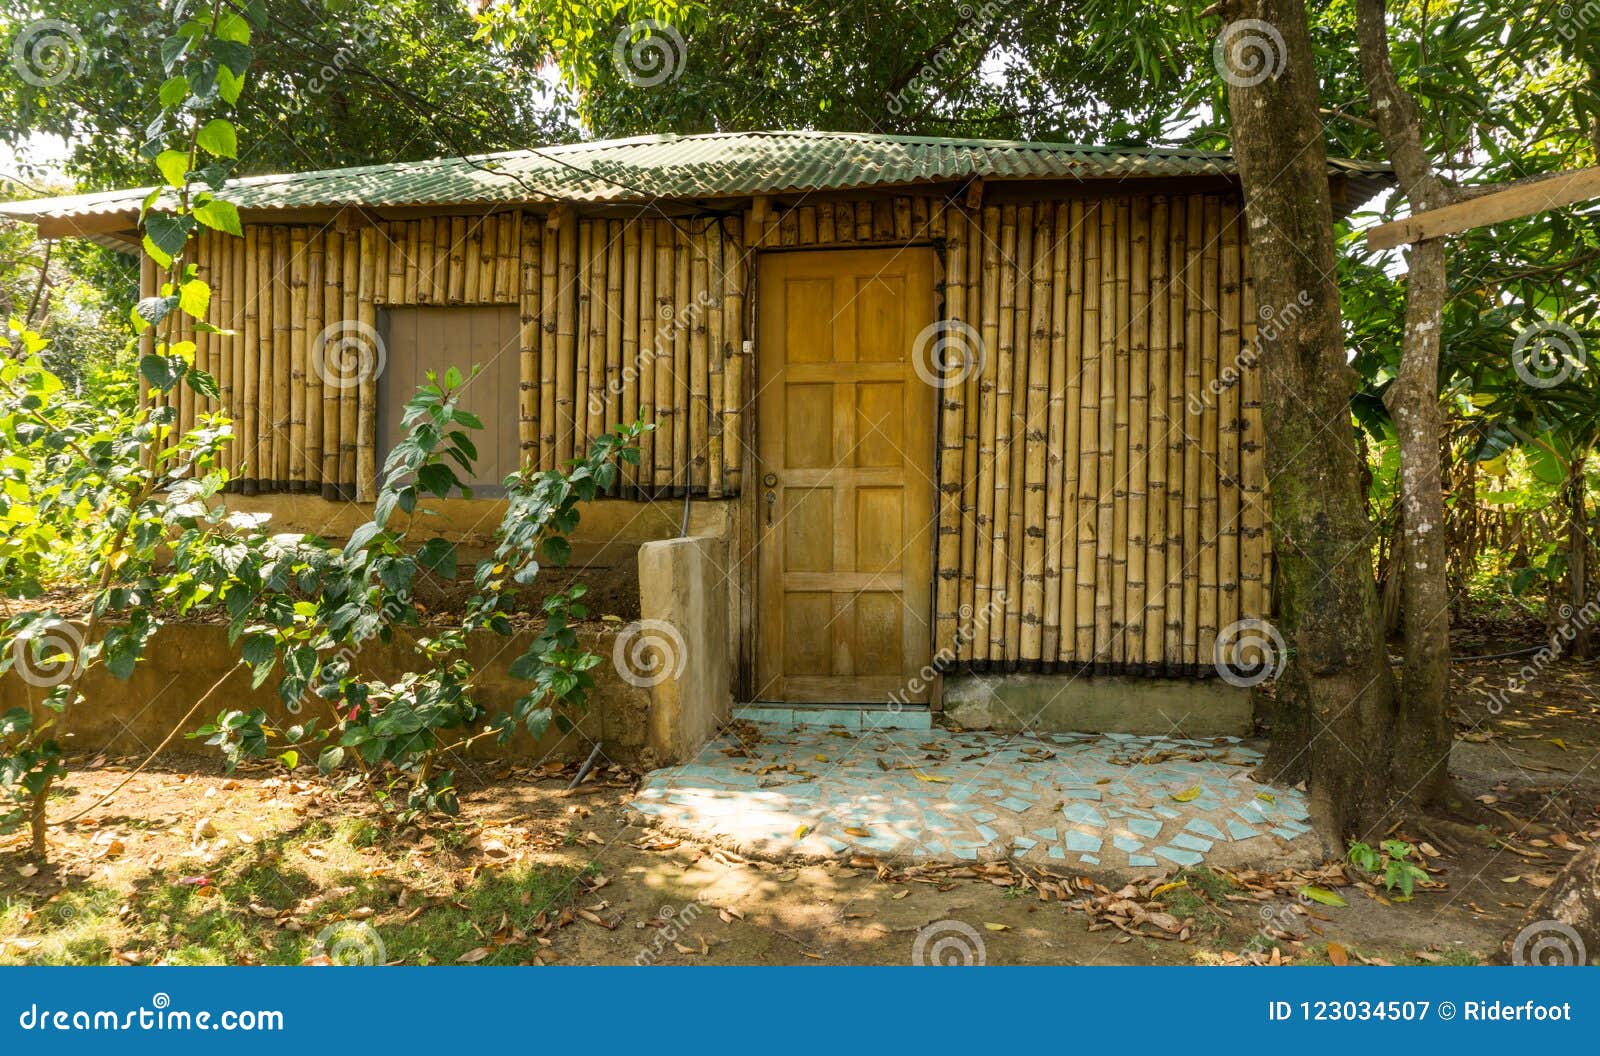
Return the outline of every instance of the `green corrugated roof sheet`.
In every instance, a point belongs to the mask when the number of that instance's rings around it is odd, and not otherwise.
[[[1236,171],[1231,155],[1170,148],[1134,148],[809,131],[654,136],[563,145],[482,155],[242,178],[227,185],[226,198],[247,209],[488,205],[511,202],[642,203],[657,199],[701,199],[964,180],[1099,179],[1233,175]],[[0,215],[33,221],[136,213],[148,189],[79,195],[0,204]],[[1359,203],[1393,180],[1387,165],[1332,159],[1329,172],[1350,179],[1350,203]]]

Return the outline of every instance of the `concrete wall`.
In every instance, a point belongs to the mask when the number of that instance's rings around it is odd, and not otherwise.
[[[689,537],[646,543],[639,548],[641,618],[626,659],[619,653],[618,666],[629,668],[637,679],[648,684],[651,697],[650,740],[663,764],[690,759],[731,714],[733,661],[729,596],[727,591],[728,543],[723,538]]]
[[[120,682],[99,665],[86,674],[82,688],[85,700],[58,719],[57,731],[69,753],[104,751],[125,755],[153,750],[176,728],[167,751],[212,752],[182,736],[227,709],[262,708],[276,724],[287,725],[321,714],[325,728],[328,714],[320,700],[308,700],[300,712],[290,713],[279,699],[275,679],[252,691],[249,670],[238,664],[238,650],[228,644],[225,625],[169,624],[155,635],[129,681]],[[605,659],[590,672],[597,682],[577,731],[563,736],[553,727],[537,745],[525,732],[502,748],[491,737],[470,749],[470,758],[540,759],[548,752],[555,758],[583,758],[598,739],[611,759],[630,760],[645,755],[651,740],[649,692],[620,678],[611,663],[618,628],[607,625],[579,628],[580,644]],[[509,676],[509,665],[532,637],[528,631],[506,638],[479,631],[469,639],[468,657],[481,668],[480,699],[491,711],[506,710],[528,685]],[[408,632],[389,645],[375,642],[361,651],[356,664],[367,676],[393,681],[416,662],[408,657],[413,637]],[[49,690],[27,684],[14,669],[0,679],[0,711],[16,705],[37,706]],[[195,705],[220,680],[222,685],[206,704]]]
[[[1249,735],[1252,725],[1252,691],[1219,680],[1169,679],[1127,676],[1084,676],[1020,673],[945,676],[943,704],[946,717],[961,728],[1009,730],[1033,729],[1044,732],[1107,732],[1198,737]]]
[[[673,538],[681,532],[682,500],[646,502],[616,499],[600,499],[580,506],[580,525],[571,538],[574,565],[619,563],[632,560],[643,542]],[[327,500],[308,494],[277,494],[250,496],[229,493],[221,498],[229,512],[270,515],[266,531],[315,534],[331,540],[342,540],[371,518],[374,504]],[[417,531],[452,539],[471,552],[485,552],[493,548],[494,533],[506,511],[507,501],[496,497],[465,499],[430,500],[421,504],[416,517],[421,518]],[[725,538],[732,532],[737,500],[694,499],[690,506],[689,535]],[[396,513],[396,526],[405,524],[404,514]]]

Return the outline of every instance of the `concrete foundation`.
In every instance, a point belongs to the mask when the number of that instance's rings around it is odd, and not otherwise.
[[[650,694],[649,741],[663,764],[689,760],[731,714],[732,642],[727,589],[728,543],[722,538],[690,537],[643,543],[638,552],[642,620],[627,652],[619,641],[617,661],[624,678],[636,678],[648,684]]]
[[[1252,728],[1252,691],[1217,680],[1180,680],[1136,677],[1051,675],[1018,673],[945,676],[943,703],[946,719],[965,729],[1032,730],[1043,732],[1113,732],[1178,737],[1247,736]]]
[[[55,734],[69,753],[109,752],[122,755],[151,751],[176,730],[165,750],[176,752],[211,752],[183,736],[225,710],[262,708],[274,723],[284,727],[320,715],[327,727],[326,704],[309,697],[298,712],[289,711],[278,696],[275,678],[252,691],[250,670],[243,666],[223,624],[168,624],[153,637],[129,681],[118,681],[101,665],[86,673],[81,689],[85,700],[56,719]],[[646,756],[651,744],[649,692],[621,679],[610,662],[619,630],[608,625],[579,628],[580,645],[605,659],[590,672],[596,682],[577,730],[563,735],[553,726],[537,744],[524,731],[503,747],[489,738],[470,748],[470,758],[582,758],[601,740],[610,759],[629,760]],[[492,712],[507,710],[528,685],[509,676],[509,665],[531,639],[531,631],[503,638],[490,632],[475,632],[468,641],[468,659],[480,668],[479,698]],[[367,676],[392,682],[419,663],[411,656],[415,629],[405,628],[390,645],[374,641],[360,652],[355,665]],[[15,669],[0,678],[0,712],[19,704],[36,711],[49,689],[28,684]],[[204,704],[199,701],[218,682],[220,686]]]

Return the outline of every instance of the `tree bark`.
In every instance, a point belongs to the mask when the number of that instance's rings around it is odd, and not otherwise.
[[[1387,399],[1398,437],[1405,544],[1403,548],[1403,602],[1404,664],[1395,747],[1396,775],[1402,797],[1421,803],[1439,798],[1448,784],[1448,760],[1454,737],[1449,720],[1449,619],[1448,550],[1441,468],[1442,419],[1438,383],[1442,312],[1446,294],[1446,257],[1442,240],[1414,243],[1409,254],[1405,321],[1399,370]],[[1356,0],[1360,60],[1373,114],[1396,171],[1401,190],[1415,212],[1447,204],[1451,198],[1423,147],[1418,113],[1413,98],[1399,85],[1390,62],[1384,0]]]
[[[1569,650],[1575,658],[1586,659],[1591,656],[1591,639],[1589,623],[1581,614],[1589,599],[1587,567],[1588,527],[1585,493],[1585,476],[1586,456],[1580,453],[1573,458],[1565,488],[1568,511],[1568,563],[1570,623],[1573,629],[1573,636]]]
[[[1573,858],[1530,908],[1519,931],[1505,940],[1504,952],[1513,963],[1531,965],[1587,965],[1600,955],[1600,846],[1590,846]]]
[[[1279,628],[1289,653],[1277,686],[1278,709],[1263,774],[1275,781],[1307,780],[1311,815],[1326,848],[1340,851],[1349,835],[1363,835],[1387,813],[1392,797],[1393,682],[1382,640],[1371,553],[1371,533],[1359,484],[1361,471],[1349,404],[1356,383],[1343,346],[1329,187],[1307,17],[1303,0],[1225,0],[1219,7],[1230,25],[1249,19],[1265,22],[1283,41],[1275,77],[1228,77],[1233,144],[1244,192],[1258,302],[1276,310],[1280,336],[1262,349],[1266,444],[1278,578]]]

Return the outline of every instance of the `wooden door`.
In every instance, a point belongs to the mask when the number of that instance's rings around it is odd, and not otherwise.
[[[926,685],[907,686],[931,659],[931,554],[935,541],[933,489],[935,389],[917,375],[913,351],[920,333],[935,320],[934,255],[928,248],[777,253],[761,256],[758,275],[758,364],[756,497],[758,642],[756,699],[798,702],[884,702],[893,694],[926,701]]]

